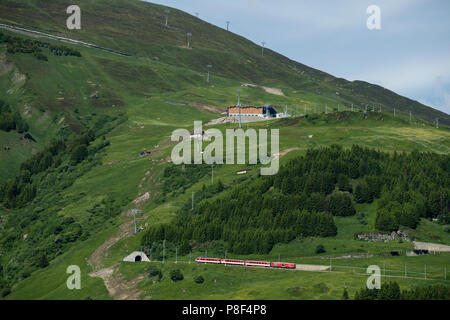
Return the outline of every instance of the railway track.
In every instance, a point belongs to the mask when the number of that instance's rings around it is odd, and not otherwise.
[[[110,48],[104,47],[94,44],[78,40],[53,35],[34,30],[27,29],[11,25],[4,24],[0,24],[0,28],[14,32],[34,37],[45,38],[58,41],[75,44],[100,50],[114,54],[127,57],[131,57],[132,55],[127,53],[121,52]]]

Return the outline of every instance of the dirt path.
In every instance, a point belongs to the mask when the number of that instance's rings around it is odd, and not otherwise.
[[[140,289],[136,289],[136,285],[146,277],[144,276],[140,276],[132,280],[128,281],[117,271],[119,266],[118,263],[112,266],[106,268],[100,269],[102,265],[101,262],[108,254],[111,247],[120,240],[133,234],[132,229],[133,222],[129,221],[121,225],[118,232],[112,237],[107,240],[99,247],[94,251],[87,261],[94,271],[89,274],[90,277],[98,277],[102,279],[110,295],[116,300],[137,300],[142,295],[142,291]]]
[[[417,250],[427,250],[431,252],[450,252],[450,246],[441,244],[429,243],[424,242],[420,242],[414,241],[414,248]]]
[[[132,235],[133,221],[130,220],[120,226],[119,231],[112,237],[107,240],[100,246],[94,251],[87,261],[90,266],[95,270],[101,269],[101,263],[102,259],[106,257],[109,250],[112,246],[123,238],[128,237]]]
[[[292,151],[300,150],[304,150],[307,148],[296,147],[292,147],[294,148],[291,148],[283,150],[277,154],[275,154],[274,158],[278,158],[278,157],[280,158],[287,154],[288,153]]]
[[[146,277],[142,275],[134,279],[129,281],[125,279],[123,275],[117,273],[118,264],[112,266],[89,274],[92,277],[98,277],[102,279],[110,295],[116,300],[138,300],[142,294],[142,292],[140,289],[136,289],[136,285]]]
[[[262,87],[266,92],[272,94],[281,96],[285,96],[285,95],[282,91],[281,89],[275,88],[266,87]]]
[[[325,271],[329,269],[329,266],[321,265],[316,265],[300,264],[296,264],[296,270],[305,271]]]

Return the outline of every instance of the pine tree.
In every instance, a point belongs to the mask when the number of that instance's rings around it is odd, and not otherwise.
[[[342,300],[349,300],[349,297],[348,292],[346,287],[344,287],[343,295],[342,296]]]

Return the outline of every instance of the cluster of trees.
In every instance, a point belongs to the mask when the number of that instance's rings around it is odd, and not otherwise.
[[[338,145],[327,148],[309,150],[305,156],[293,159],[274,176],[259,177],[254,181],[243,182],[215,200],[203,199],[192,211],[190,201],[183,206],[177,214],[177,218],[171,223],[150,228],[141,241],[145,247],[163,239],[179,244],[189,240],[198,243],[219,240],[227,241],[227,251],[240,254],[256,253],[268,253],[275,244],[289,242],[297,237],[312,236],[333,236],[338,233],[332,216],[350,216],[356,213],[353,203],[369,203],[380,197],[376,225],[379,230],[394,230],[401,226],[416,227],[421,217],[434,217],[448,212],[448,177],[450,156],[416,152],[410,153],[390,154],[356,146],[345,150]]]
[[[13,112],[8,104],[0,99],[0,130],[8,132],[12,130],[16,130],[20,133],[28,132],[29,127],[26,121],[20,116],[19,112]]]
[[[62,56],[72,56],[81,57],[81,53],[74,49],[61,45],[62,46],[51,45],[48,43],[33,39],[27,39],[20,37],[10,36],[1,32],[0,33],[0,43],[7,43],[7,52],[11,54],[17,53],[21,53],[32,54],[39,60],[48,61],[47,55],[43,54],[42,49],[49,49],[51,53],[55,55]]]
[[[417,287],[410,290],[405,290],[401,291],[398,283],[394,281],[395,282],[387,282],[382,284],[380,289],[373,289],[363,288],[356,292],[354,299],[357,300],[450,300],[450,287],[440,284],[435,284]]]
[[[23,207],[35,198],[40,182],[38,178],[33,180],[33,176],[38,175],[52,167],[56,168],[61,165],[67,153],[70,158],[70,164],[75,165],[88,157],[88,145],[95,139],[95,135],[92,130],[88,130],[83,134],[72,139],[66,142],[62,139],[52,141],[49,145],[21,164],[20,170],[19,174],[15,177],[6,181],[4,185],[0,186],[0,200],[6,208],[10,208]]]
[[[376,199],[380,199],[377,212],[376,227],[382,231],[391,231],[396,230],[401,226],[416,228],[421,218],[438,218],[441,223],[445,224],[448,220],[450,188],[448,184],[450,160],[449,156],[430,153],[420,153],[416,151],[409,153],[396,153],[390,154],[356,146],[348,150],[343,150],[336,145],[328,149],[308,151],[307,156],[292,161],[288,166],[287,173],[281,172],[275,177],[275,186],[281,189],[284,194],[306,194],[317,199],[321,211],[322,205],[326,212],[332,212],[335,216],[337,211],[327,206],[327,197],[313,196],[312,192],[317,192],[322,195],[327,193],[334,189],[337,182],[337,189],[349,196],[357,203],[371,203]],[[345,212],[342,205],[338,211]],[[316,168],[316,172],[309,170],[311,167]]]
[[[72,56],[81,57],[81,53],[78,51],[69,47],[63,46],[62,45],[60,46],[51,45],[50,44],[49,49],[54,55],[63,56]]]
[[[56,257],[68,251],[75,243],[85,240],[100,229],[104,227],[106,222],[114,220],[132,200],[127,194],[119,193],[107,197],[87,208],[81,216],[65,217],[59,214],[60,208],[71,205],[86,196],[85,192],[75,193],[63,197],[62,193],[80,177],[90,171],[94,167],[102,164],[100,158],[93,156],[109,144],[104,135],[127,119],[122,113],[115,117],[103,117],[92,126],[93,131],[89,130],[71,139],[55,140],[22,164],[19,174],[0,187],[0,201],[2,205],[12,209],[5,211],[0,223],[0,246],[1,250],[0,261],[0,294],[4,296],[9,294],[15,283],[20,280],[27,277],[37,269],[44,268]],[[76,165],[72,164],[83,159],[86,153],[82,157],[78,156],[79,146],[89,146],[86,160]],[[92,143],[96,135],[101,135],[105,138]],[[24,188],[29,188],[33,191],[32,196],[25,196],[29,194]]]
[[[379,230],[388,231],[396,230],[401,226],[406,226],[412,228],[416,228],[421,218],[426,218],[430,219],[437,218],[444,224],[449,211],[449,205],[450,187],[448,183],[449,179],[450,165],[450,157],[447,155],[440,155],[429,153],[412,152],[411,154],[395,154],[390,157],[391,164],[385,163],[386,168],[383,177],[384,183],[380,195],[380,200],[378,204],[376,222],[376,226]]]

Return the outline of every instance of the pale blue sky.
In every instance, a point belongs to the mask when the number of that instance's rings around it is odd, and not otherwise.
[[[445,0],[258,0],[154,0],[150,1],[183,10],[193,15],[198,12],[199,18],[226,29],[226,20],[231,21],[230,30],[258,44],[265,40],[266,46],[292,59],[339,77],[351,80],[362,80],[381,85],[400,94],[421,102],[450,114],[450,1]],[[381,30],[368,30],[366,26],[368,15],[365,11],[369,5],[378,5],[381,10]]]

